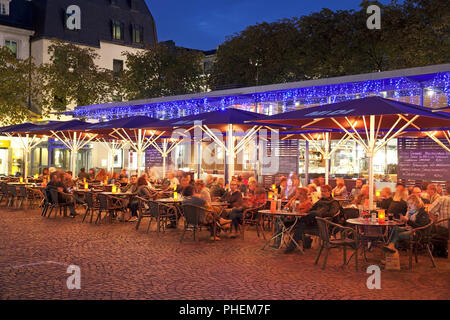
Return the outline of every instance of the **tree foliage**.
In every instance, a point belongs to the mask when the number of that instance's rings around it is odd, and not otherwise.
[[[201,61],[203,54],[199,52],[176,47],[170,47],[165,44],[156,44],[158,45],[137,53],[133,53],[125,52],[126,60],[126,68],[123,72],[120,80],[122,92],[125,99],[131,100],[183,94],[194,93],[201,91],[204,84],[204,78],[202,74]]]
[[[44,114],[53,111],[60,112],[64,111],[70,106],[80,106],[98,103],[110,100],[112,95],[113,81],[112,71],[98,67],[95,61],[99,56],[93,49],[81,47],[73,44],[55,41],[48,47],[48,52],[50,56],[50,62],[42,65],[40,71],[43,80],[42,85],[42,99],[41,106]]]
[[[0,47],[0,115],[1,113],[0,121],[1,125],[6,125],[24,122],[32,117],[29,107],[30,102],[35,101],[37,97],[36,85],[35,84],[38,80],[38,75],[36,67],[30,59],[22,60],[15,57],[8,47]]]
[[[327,9],[302,17],[282,20],[272,23],[263,23],[248,27],[243,31],[228,38],[226,42],[218,48],[217,58],[209,84],[214,88],[229,85],[240,85],[245,86],[269,84],[389,70],[443,63],[448,62],[450,57],[448,0],[406,0],[401,4],[393,0],[388,6],[374,1],[362,1],[360,10],[342,10],[334,11]],[[382,10],[381,17],[381,30],[369,30],[366,25],[367,16],[366,9],[371,4],[378,4]]]

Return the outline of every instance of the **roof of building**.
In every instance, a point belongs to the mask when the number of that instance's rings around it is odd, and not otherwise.
[[[10,6],[9,15],[0,15],[0,25],[3,25],[16,28],[31,30],[33,30],[32,7],[32,2],[25,0],[15,0],[10,2]]]

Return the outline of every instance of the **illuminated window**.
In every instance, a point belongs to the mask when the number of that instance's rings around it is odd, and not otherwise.
[[[124,24],[118,21],[113,21],[112,24],[112,36],[114,40],[123,40],[124,32]]]
[[[0,0],[0,15],[9,15],[9,5],[11,0]]]

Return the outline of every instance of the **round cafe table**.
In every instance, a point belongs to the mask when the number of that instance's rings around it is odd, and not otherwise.
[[[364,218],[360,217],[360,218],[347,219],[346,222],[356,227],[358,238],[362,235],[360,231],[361,228],[373,227],[374,228],[382,228],[378,234],[382,240],[384,244],[388,244],[390,240],[390,235],[389,228],[392,228],[396,226],[402,226],[406,223],[398,220],[390,220],[392,221],[387,220],[383,223],[379,223],[377,218],[376,222],[372,222],[370,218]],[[386,232],[382,232],[384,227],[386,228]]]
[[[279,250],[285,243],[286,247],[288,244],[285,239],[285,234],[294,243],[301,253],[303,253],[303,250],[293,238],[291,233],[300,217],[307,215],[306,213],[302,213],[285,211],[281,210],[282,211],[276,211],[272,212],[271,210],[260,210],[259,213],[263,215],[270,216],[276,218],[277,222],[281,227],[280,231],[274,234],[265,244],[262,249],[263,251],[269,243],[273,240],[280,238],[281,240]],[[292,225],[288,227],[285,224],[285,217],[291,217],[295,219]]]

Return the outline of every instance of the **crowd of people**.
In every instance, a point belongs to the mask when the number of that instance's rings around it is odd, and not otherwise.
[[[154,200],[159,190],[177,192],[183,199],[183,203],[196,205],[205,208],[204,223],[210,226],[212,240],[220,240],[219,236],[213,234],[214,223],[221,230],[231,229],[230,237],[237,237],[247,209],[262,208],[266,205],[268,192],[272,191],[261,186],[253,176],[234,176],[228,185],[222,177],[207,175],[204,180],[195,180],[192,173],[182,171],[170,172],[162,179],[156,179],[147,173],[140,175],[129,175],[125,169],[119,172],[109,173],[102,169],[98,171],[91,169],[87,172],[83,167],[78,174],[78,178],[74,179],[70,171],[65,172],[51,168],[43,171],[40,178],[48,180],[47,191],[53,188],[59,191],[59,201],[66,202],[72,216],[76,215],[75,205],[78,198],[69,195],[72,189],[79,183],[119,184],[123,193],[132,193],[143,199]],[[315,178],[308,186],[303,187],[298,176],[292,173],[289,177],[281,176],[275,186],[278,197],[284,200],[284,208],[307,214],[298,220],[294,229],[293,238],[297,243],[304,238],[304,229],[316,226],[316,217],[333,217],[342,210],[339,200],[344,199],[363,210],[369,208],[370,187],[361,179],[357,179],[353,188],[348,192],[343,178],[338,178],[334,188],[325,183],[324,177]],[[385,209],[387,214],[414,227],[424,226],[432,220],[450,218],[450,186],[448,182],[445,196],[440,185],[430,183],[425,185],[406,188],[404,184],[398,182],[394,191],[385,186],[378,196],[373,189],[374,197],[378,208]],[[396,228],[391,238],[393,242],[385,248],[389,251],[396,250],[397,242],[408,236],[408,229]],[[133,198],[127,205],[131,215],[128,221],[136,221],[138,217],[139,201]],[[448,233],[448,225],[440,224],[437,231],[440,235]],[[292,240],[285,252],[292,252],[295,248],[295,244]],[[212,202],[222,202],[228,204],[224,207],[213,206]],[[169,228],[176,228],[175,218],[170,220]],[[286,226],[292,221],[284,221]],[[281,227],[276,225],[276,230]]]

